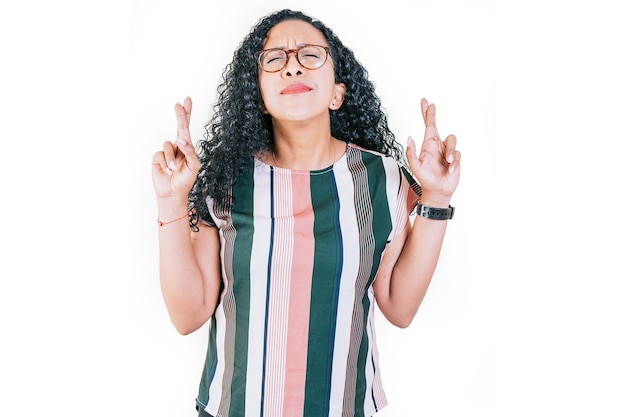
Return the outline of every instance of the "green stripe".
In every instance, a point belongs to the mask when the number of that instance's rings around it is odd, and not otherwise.
[[[248,353],[248,338],[250,303],[250,265],[252,246],[252,239],[254,231],[253,214],[253,170],[249,169],[237,179],[237,183],[233,188],[233,196],[232,219],[236,232],[236,236],[233,247],[233,276],[233,290],[235,298],[236,318],[236,326],[234,348],[234,361],[231,391],[231,399],[229,416],[241,416],[245,415],[246,377]]]
[[[361,230],[360,233],[373,234],[375,248],[372,262],[372,269],[366,287],[369,288],[373,281],[380,264],[382,253],[386,246],[387,239],[392,228],[392,219],[389,209],[386,185],[386,173],[382,159],[369,153],[362,152],[362,158],[367,170],[367,178],[372,207],[372,214],[373,218],[371,224],[372,230]],[[367,324],[370,305],[366,290],[362,300],[364,314],[363,333],[357,361],[357,372],[355,406],[355,417],[363,416],[363,406],[366,395],[372,395],[372,392],[366,392],[366,371],[369,343],[367,331]]]
[[[307,368],[305,394],[304,417],[325,417],[328,413],[332,372],[332,365],[340,275],[342,263],[342,238],[339,223],[339,203],[333,171],[325,174],[311,175],[310,187],[313,211],[315,215],[314,223],[315,247],[311,295],[310,322],[308,341]]]

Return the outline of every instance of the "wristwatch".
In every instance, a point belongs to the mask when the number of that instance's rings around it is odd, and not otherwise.
[[[423,206],[419,200],[416,209],[416,213],[422,217],[435,220],[448,220],[453,218],[455,210],[450,204],[448,208],[436,208],[427,206]]]

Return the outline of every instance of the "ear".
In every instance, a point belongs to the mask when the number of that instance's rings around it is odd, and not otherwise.
[[[336,83],[335,86],[333,95],[329,106],[330,110],[338,110],[341,106],[344,100],[345,94],[347,90],[344,83]]]

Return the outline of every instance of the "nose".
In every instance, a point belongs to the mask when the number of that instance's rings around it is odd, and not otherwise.
[[[284,75],[289,76],[297,75],[301,75],[303,67],[302,67],[297,59],[297,50],[291,50],[287,52],[287,62],[283,70]]]

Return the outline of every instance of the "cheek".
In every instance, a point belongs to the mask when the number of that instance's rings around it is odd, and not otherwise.
[[[332,98],[335,93],[336,86],[335,81],[334,73],[330,67],[323,75],[323,78],[320,83],[323,87],[324,91],[330,101],[331,97]]]
[[[265,92],[267,92],[269,87],[269,83],[268,83],[266,78],[264,81],[264,77],[260,76],[259,77],[259,86],[260,96],[262,101],[266,106],[268,103],[268,98],[271,96]]]

